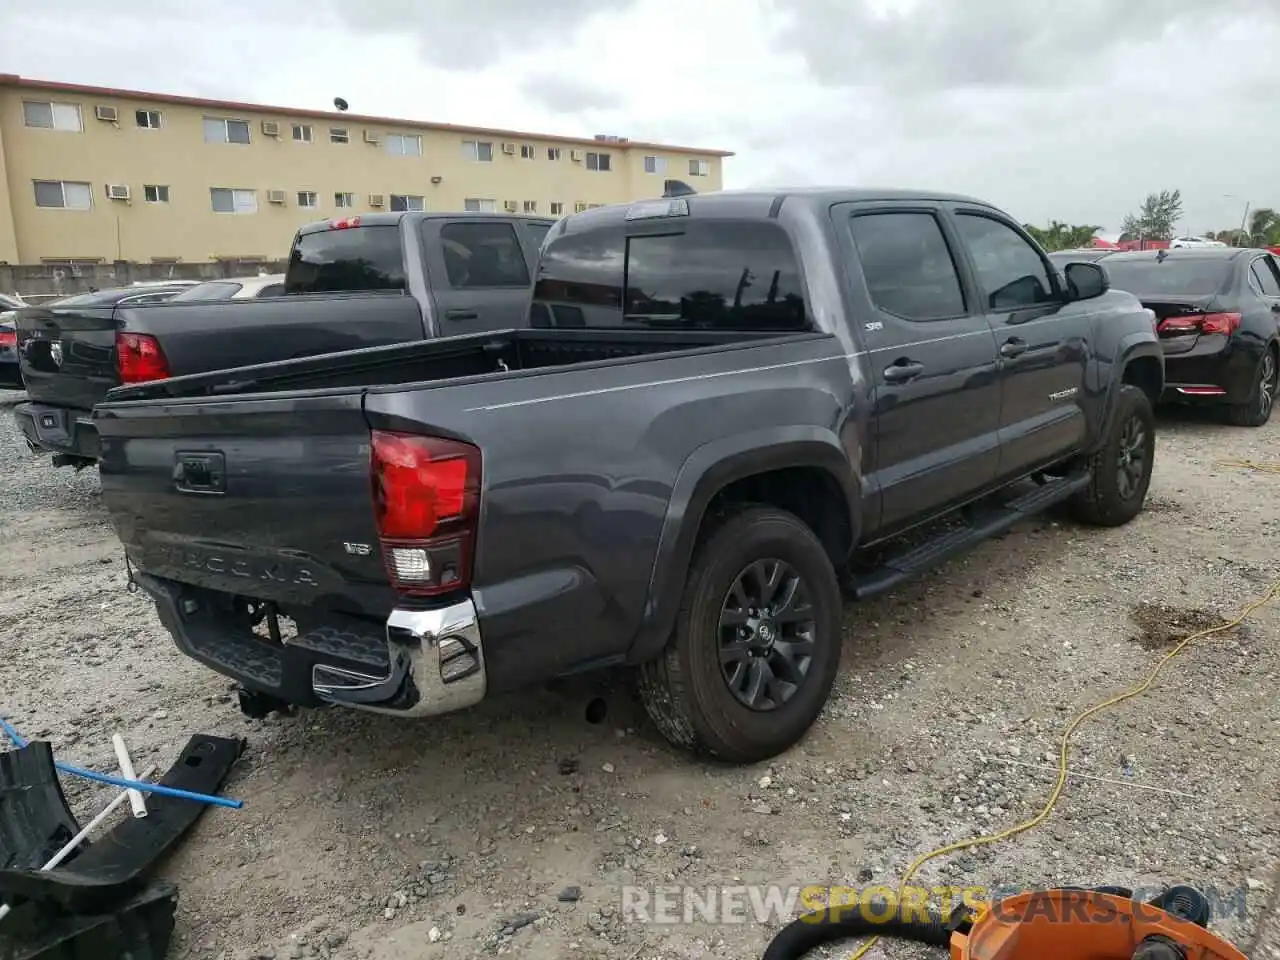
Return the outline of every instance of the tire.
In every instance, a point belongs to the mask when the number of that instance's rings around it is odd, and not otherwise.
[[[1277,364],[1275,351],[1268,347],[1260,360],[1253,379],[1253,386],[1248,400],[1240,404],[1233,405],[1227,408],[1227,416],[1230,423],[1238,426],[1259,427],[1267,423],[1270,418],[1277,391],[1277,382],[1280,377],[1280,364]]]
[[[1126,524],[1139,514],[1143,508],[1153,469],[1155,449],[1155,420],[1150,400],[1140,388],[1126,384],[1120,386],[1115,410],[1103,446],[1087,460],[1087,468],[1091,477],[1090,484],[1071,499],[1070,508],[1078,521],[1094,526],[1113,527]],[[1122,480],[1121,470],[1126,472],[1127,480]]]
[[[711,521],[695,550],[673,636],[660,657],[639,667],[638,688],[646,712],[671,744],[724,762],[746,764],[773,758],[800,741],[821,714],[838,671],[842,638],[842,599],[835,568],[814,532],[792,514],[768,507],[750,505]],[[735,585],[752,595],[752,564],[760,564],[755,573],[785,575],[774,602],[785,596],[793,573],[800,584],[792,596],[809,599],[803,624],[787,623],[788,617],[747,619],[736,612]],[[740,697],[750,697],[750,678],[768,664],[767,676],[799,672],[803,658],[789,662],[783,650],[793,651],[797,628],[805,631],[812,642],[803,675],[788,696],[785,684],[766,685],[754,709]],[[722,675],[720,650],[727,636],[735,656],[726,670],[735,671],[732,678]],[[722,625],[722,613],[726,619],[743,619],[741,626]],[[757,655],[743,654],[749,643],[755,645]],[[737,696],[731,689],[731,678],[740,690]]]

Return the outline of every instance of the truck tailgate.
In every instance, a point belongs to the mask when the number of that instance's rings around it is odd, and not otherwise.
[[[107,404],[95,417],[101,440],[100,471],[104,501],[133,565],[143,573],[245,598],[276,602],[290,617],[312,608],[384,616],[392,597],[380,553],[371,497],[370,434],[362,412],[362,389],[349,388],[286,398],[204,399]]]
[[[89,411],[108,391],[119,383],[114,361],[116,325],[113,307],[83,309],[76,311],[59,311],[28,308],[18,312],[14,321],[21,368],[29,399]]]

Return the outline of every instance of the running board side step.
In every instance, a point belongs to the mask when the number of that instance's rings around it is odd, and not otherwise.
[[[1058,480],[1050,481],[1005,504],[989,508],[979,507],[961,513],[966,522],[963,527],[950,529],[923,543],[888,558],[878,568],[851,578],[845,585],[844,592],[849,600],[866,600],[892,589],[917,575],[1006,531],[1018,523],[1066,500],[1089,485],[1092,478],[1088,472],[1078,472]]]

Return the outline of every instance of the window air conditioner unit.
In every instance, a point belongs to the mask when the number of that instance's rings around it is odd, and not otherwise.
[[[516,151],[516,143],[506,142],[501,145],[501,152],[508,155],[514,155]]]
[[[369,207],[382,207],[384,204],[384,195],[378,194],[369,194]]]
[[[118,111],[116,107],[99,105],[95,107],[95,117],[100,121],[112,123],[118,122]]]
[[[365,130],[363,134],[363,138],[366,143],[373,144],[377,144],[380,142],[380,138],[375,131]]]
[[[286,204],[287,195],[286,190],[274,189],[267,191],[267,199],[269,203],[278,204]]]
[[[265,120],[261,124],[262,133],[266,136],[275,137],[280,137],[280,125],[277,121]]]
[[[130,200],[130,187],[125,184],[108,184],[106,188],[107,197],[111,200],[126,201]]]

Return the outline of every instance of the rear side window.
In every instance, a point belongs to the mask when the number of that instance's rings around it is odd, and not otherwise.
[[[752,332],[787,332],[808,330],[803,284],[791,242],[783,229],[772,223],[692,221],[679,232],[626,237],[620,227],[558,237],[542,252],[531,325],[594,327],[634,326]]]
[[[284,294],[284,285],[277,283],[264,286],[256,293],[256,298],[276,297]]]
[[[1229,259],[1170,256],[1162,260],[1152,257],[1129,260],[1112,256],[1101,261],[1113,287],[1131,293],[1140,298],[1147,296],[1188,296],[1203,297],[1219,292],[1230,278],[1234,263]]]
[[[855,215],[852,220],[852,230],[866,284],[872,300],[877,308],[895,316],[910,320],[925,321],[958,317],[966,312],[961,283],[949,248],[936,217],[926,211]]]
[[[440,232],[443,257],[450,286],[456,288],[528,287],[530,280],[522,249],[512,224],[500,222],[479,222],[475,223],[450,223],[443,226]]]
[[[1270,262],[1270,258],[1265,257],[1255,260],[1251,266],[1251,270],[1256,284],[1261,293],[1268,297],[1280,298],[1280,283]]]
[[[286,273],[285,288],[287,293],[347,292],[405,290],[406,282],[399,226],[390,224],[361,226],[354,228],[321,230],[300,235],[295,241]]]
[[[551,225],[543,223],[533,223],[526,226],[532,242],[535,247],[540,247],[549,231]]]

